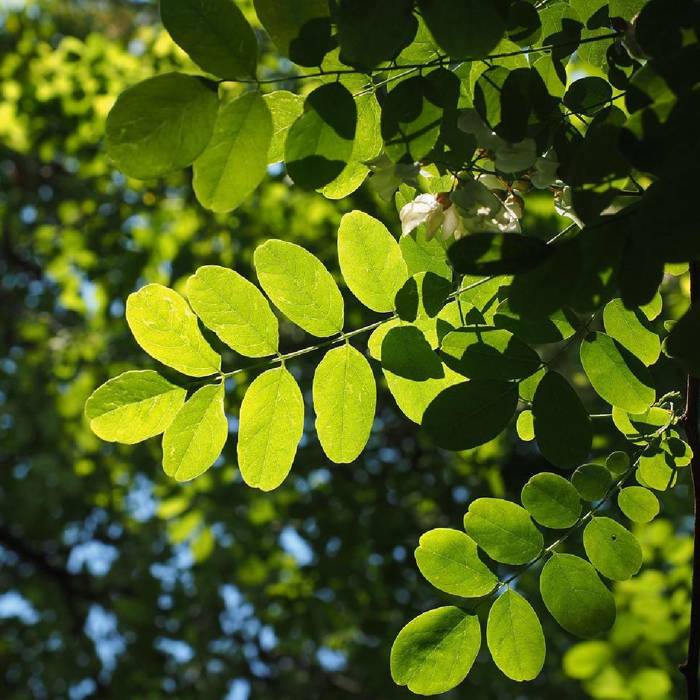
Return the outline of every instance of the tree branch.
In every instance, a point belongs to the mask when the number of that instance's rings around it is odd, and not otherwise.
[[[699,674],[700,662],[700,434],[699,421],[700,379],[688,374],[687,384],[686,408],[681,421],[686,433],[687,441],[693,451],[693,457],[690,465],[694,508],[694,551],[691,590],[690,624],[687,659],[680,667],[686,681],[688,700],[700,700]],[[691,306],[700,303],[700,263],[692,262],[690,268],[690,290]]]

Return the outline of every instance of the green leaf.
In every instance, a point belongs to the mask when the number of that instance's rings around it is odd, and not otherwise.
[[[567,339],[574,335],[576,329],[572,323],[577,323],[572,314],[562,310],[556,312],[549,317],[527,318],[515,313],[511,310],[507,298],[499,304],[493,319],[493,323],[496,327],[506,329],[517,336],[526,343],[536,345],[559,342]]]
[[[588,76],[574,81],[567,90],[563,98],[563,104],[575,113],[592,116],[596,114],[612,96],[612,88],[608,81],[602,78],[594,76]]]
[[[612,482],[610,473],[603,465],[592,463],[588,463],[580,466],[575,470],[571,478],[572,483],[582,498],[588,501],[596,501],[602,499],[607,492]]]
[[[498,436],[509,424],[516,410],[518,399],[517,383],[503,381],[474,379],[470,381],[450,386],[435,397],[425,411],[422,424],[425,431],[440,448],[456,451],[470,449],[486,443]]]
[[[647,523],[652,521],[658,514],[660,510],[659,502],[657,498],[652,492],[645,488],[640,486],[630,486],[621,490],[618,496],[618,504],[623,514],[633,522],[642,523]]]
[[[391,318],[375,328],[368,338],[367,346],[370,357],[380,362],[382,358],[382,345],[385,337],[391,329],[405,324],[399,318]]]
[[[414,39],[418,26],[417,20],[413,13],[413,0],[338,0],[336,21],[338,28],[338,39],[341,51],[340,57],[342,62],[348,65],[371,69],[381,63],[395,58]]]
[[[472,502],[464,518],[464,530],[492,559],[501,563],[517,565],[528,563],[540,554],[544,545],[543,535],[533,523],[528,512],[517,504],[497,498],[479,498]]]
[[[163,437],[163,469],[167,475],[179,481],[188,481],[202,474],[212,466],[223,450],[228,434],[228,423],[224,411],[224,389],[223,384],[203,386],[186,402],[165,431]]]
[[[258,92],[249,92],[220,106],[212,139],[205,150],[194,163],[193,185],[198,201],[205,207],[219,213],[230,212],[238,206],[255,190],[267,173],[268,152],[273,132],[272,117],[265,101]]]
[[[496,46],[506,32],[507,14],[507,4],[498,0],[463,0],[456,2],[449,0],[419,0],[418,5],[421,15],[438,45],[447,52],[449,56],[457,61],[462,61],[469,58],[482,58],[487,56]]]
[[[498,579],[482,561],[478,556],[476,543],[466,534],[456,530],[444,528],[437,528],[423,534],[419,541],[419,546],[415,551],[415,557],[419,569],[428,582],[441,591],[466,598],[481,597],[491,592],[498,583]]]
[[[516,233],[472,233],[453,244],[447,252],[455,270],[461,274],[488,275],[514,274],[528,271],[534,268],[549,256],[550,248],[539,239]]]
[[[607,335],[599,332],[588,335],[581,344],[580,354],[583,367],[595,391],[608,403],[631,413],[641,413],[649,408],[657,398],[653,380],[648,370],[641,361]]]
[[[349,91],[341,83],[328,83],[317,88],[306,97],[303,114],[292,126],[288,132],[285,150],[285,156],[288,172],[295,184],[304,189],[314,190],[323,187],[334,180],[345,168],[352,155],[357,123],[357,110],[355,102]]]
[[[163,24],[176,43],[204,70],[221,78],[229,79],[247,77],[254,77],[257,64],[257,42],[254,32],[233,0],[160,0],[160,10]]]
[[[612,580],[620,581],[629,579],[639,571],[643,560],[642,549],[634,535],[616,521],[606,517],[594,517],[585,528],[583,535],[584,548],[589,559],[596,569],[604,576]]]
[[[332,276],[321,262],[313,255],[298,245],[280,240],[273,239],[257,247],[254,254],[254,264],[261,286],[276,307],[293,322],[311,334],[318,337],[326,337],[342,332],[344,320],[344,308],[342,296]]]
[[[667,409],[654,406],[639,414],[629,414],[621,409],[613,406],[612,417],[615,427],[632,442],[647,442],[647,438],[661,431],[669,425],[673,419],[673,414]]]
[[[612,627],[616,616],[616,608],[613,596],[600,579],[591,564],[577,556],[566,554],[554,554],[544,566],[540,576],[540,590],[545,606],[560,626],[573,635],[583,638],[589,638],[604,634]]]
[[[240,354],[249,357],[263,357],[277,353],[279,339],[277,318],[272,311],[268,302],[256,286],[234,271],[223,267],[209,265],[201,267],[188,279],[186,289],[187,297],[193,309],[205,325],[216,333],[223,342]]]
[[[302,96],[283,90],[279,90],[262,96],[270,112],[272,120],[272,135],[267,158],[268,163],[275,163],[283,160],[286,141],[288,132],[292,125],[302,115],[304,101]]]
[[[481,631],[477,616],[468,614],[455,606],[445,606],[424,613],[415,618],[400,631],[392,647],[390,661],[392,678],[397,685],[407,686],[412,692],[423,695],[433,695],[445,692],[460,684],[470,671],[481,645]]]
[[[658,491],[665,491],[675,483],[676,477],[676,472],[673,466],[673,461],[668,453],[660,449],[654,451],[650,451],[639,457],[637,464],[638,468],[637,473],[638,480],[644,485]]]
[[[548,371],[538,385],[534,395],[532,409],[534,417],[535,434],[540,451],[549,462],[561,468],[572,469],[585,460],[590,451],[592,442],[592,428],[590,419],[576,392],[565,378],[557,372]]]
[[[331,46],[331,27],[327,0],[286,0],[282,3],[278,0],[254,0],[255,9],[260,21],[282,54],[290,58],[300,66],[318,66]]]
[[[126,305],[126,320],[136,341],[144,351],[160,362],[189,376],[202,377],[220,372],[221,358],[209,345],[199,330],[197,318],[182,297],[173,290],[158,284],[149,284],[129,296]]]
[[[167,428],[184,403],[186,394],[185,390],[168,382],[155,371],[129,371],[111,379],[94,391],[85,404],[85,414],[90,423],[91,430],[102,440],[127,444],[134,444],[161,433]]]
[[[381,109],[374,93],[364,93],[354,98],[357,110],[357,126],[350,160],[337,177],[319,190],[326,198],[335,200],[347,197],[360,187],[370,172],[369,168],[365,163],[379,156],[383,148],[383,142],[380,129]]]
[[[376,386],[371,368],[365,357],[348,343],[341,347],[330,350],[317,367],[313,382],[313,403],[317,415],[316,428],[319,440],[326,455],[335,463],[349,463],[355,460],[363,450],[368,440],[374,419],[376,404]]]
[[[403,320],[413,322],[424,322],[437,316],[443,308],[451,290],[451,284],[447,279],[429,272],[420,272],[408,279],[396,294],[395,303],[398,315]]]
[[[606,468],[614,475],[620,475],[627,471],[630,467],[630,459],[627,453],[620,451],[615,451],[608,456],[606,460]]]
[[[573,526],[579,519],[581,512],[581,501],[576,490],[569,481],[558,475],[546,472],[542,472],[533,476],[524,486],[521,493],[521,500],[524,506],[536,522],[546,527],[556,529],[565,529]]]
[[[218,104],[217,93],[201,79],[179,73],[169,73],[148,79],[129,88],[120,95],[107,118],[105,147],[109,156],[124,174],[139,179],[155,178],[189,166],[206,147],[212,136],[216,119]]]
[[[426,408],[443,390],[464,379],[442,364],[419,329],[414,326],[407,325],[390,328],[386,334],[381,346],[381,356],[382,368],[388,387],[400,410],[414,423],[421,423]]]
[[[661,449],[668,455],[667,460],[676,468],[687,466],[691,463],[694,454],[692,449],[688,443],[681,439],[679,434],[675,429],[671,429],[665,435],[661,444]]]
[[[661,351],[661,344],[659,336],[648,327],[648,323],[641,310],[633,310],[627,309],[621,299],[614,299],[606,305],[603,316],[606,333],[648,366],[655,364],[659,358]]]
[[[441,351],[445,361],[452,369],[469,378],[501,380],[522,379],[533,374],[541,364],[540,359],[535,351],[508,331],[486,327],[473,328],[463,328],[448,333],[442,340]]]
[[[676,359],[684,370],[700,378],[700,354],[698,346],[700,335],[700,307],[694,304],[680,320],[675,323],[666,341],[666,350],[670,356]]]
[[[425,227],[421,227],[410,235],[402,236],[399,242],[402,254],[408,269],[408,274],[412,276],[420,272],[431,272],[447,279],[451,280],[452,274],[443,245],[438,238],[426,239]]]
[[[512,590],[508,590],[495,601],[489,613],[486,632],[487,643],[495,664],[508,678],[517,681],[529,681],[537,677],[542,669],[544,663],[546,650],[545,639],[540,622],[533,608],[522,596]]]
[[[396,294],[408,277],[407,269],[397,242],[381,222],[360,211],[353,211],[343,216],[338,233],[338,255],[341,272],[348,287],[361,303],[375,311],[384,312],[393,311]]]
[[[519,414],[516,423],[516,428],[519,438],[525,442],[529,442],[535,439],[534,426],[534,419],[532,411],[525,409]]]
[[[257,377],[247,390],[240,407],[237,453],[240,472],[246,485],[270,492],[282,483],[290,471],[303,430],[304,414],[304,404],[301,392],[295,380],[286,368],[278,367],[267,371]]]

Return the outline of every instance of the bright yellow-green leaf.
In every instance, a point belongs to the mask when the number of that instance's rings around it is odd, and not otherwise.
[[[286,368],[280,367],[265,372],[256,378],[247,391],[240,407],[238,443],[237,450],[239,467],[244,481],[250,486],[266,491],[274,489],[282,483],[290,471],[303,430],[304,406],[302,394],[295,380]]]
[[[197,318],[183,298],[173,290],[158,284],[149,284],[128,297],[126,305],[126,318],[134,338],[144,351],[160,362],[189,376],[203,377],[219,372],[221,365],[221,358],[208,344],[198,327]]]
[[[521,493],[521,501],[536,522],[548,528],[561,529],[572,527],[577,521],[581,512],[581,501],[579,495],[570,482],[557,474],[543,472],[533,476],[524,486]]]
[[[446,692],[461,683],[470,671],[481,645],[481,632],[478,618],[452,606],[445,606],[424,613],[415,618],[400,631],[392,647],[390,661],[392,678],[396,684],[408,687],[412,692],[423,695],[433,695]]]
[[[223,450],[228,434],[228,424],[224,411],[224,389],[223,384],[203,386],[187,401],[163,435],[163,466],[165,473],[179,481],[188,481],[202,474],[212,466]]]
[[[654,519],[659,512],[660,508],[658,499],[652,492],[645,488],[640,486],[630,486],[621,490],[618,496],[618,504],[624,515],[634,522],[643,523],[647,523]]]
[[[496,665],[509,678],[516,681],[529,681],[537,677],[542,669],[544,663],[546,650],[545,639],[540,622],[533,608],[522,596],[512,590],[508,590],[495,601],[489,613],[486,632],[487,644]]]
[[[423,576],[436,588],[447,593],[467,598],[483,596],[493,590],[498,582],[497,578],[479,558],[476,544],[466,533],[446,528],[437,528],[424,533],[420,538],[418,547],[415,551],[416,563]]]
[[[233,270],[217,266],[202,266],[187,282],[187,297],[193,309],[205,325],[216,333],[221,340],[237,352],[248,357],[262,357],[274,354],[278,349],[278,322],[268,302],[258,288]]]
[[[334,463],[349,463],[358,457],[366,445],[374,419],[376,404],[376,385],[370,365],[363,355],[348,343],[341,347],[330,350],[317,367],[313,382],[313,400],[316,413],[316,430],[324,452]]]
[[[618,581],[629,579],[639,571],[643,558],[641,546],[634,535],[613,519],[605,517],[594,517],[585,528],[583,535],[583,542],[586,553],[591,562],[602,575],[610,579]]]
[[[268,151],[273,133],[273,122],[267,105],[258,92],[249,92],[220,106],[212,138],[207,147],[194,163],[193,185],[198,201],[205,207],[219,213],[231,211],[241,204],[257,187],[267,173]]]
[[[342,331],[344,320],[344,307],[342,297],[334,279],[322,263],[313,255],[298,245],[280,240],[270,240],[255,249],[254,263],[261,286],[277,308],[296,324],[311,334],[320,337],[327,337]]]
[[[606,332],[647,366],[652,365],[658,360],[661,352],[661,342],[659,336],[649,327],[647,318],[641,310],[627,309],[621,299],[614,299],[605,306],[603,318]]]
[[[85,414],[89,421],[92,431],[103,440],[128,444],[134,444],[163,432],[172,421],[184,403],[186,394],[185,390],[170,383],[153,370],[129,371],[111,379],[96,390],[88,399],[85,406]]]
[[[338,233],[338,253],[340,268],[346,283],[354,295],[366,306],[374,311],[383,312],[393,311],[396,294],[408,277],[407,268],[397,242],[381,222],[360,211],[353,211],[343,216]]]
[[[272,117],[273,132],[268,154],[268,163],[275,163],[283,160],[287,134],[292,124],[303,113],[303,97],[294,93],[283,90],[278,90],[263,96]]]

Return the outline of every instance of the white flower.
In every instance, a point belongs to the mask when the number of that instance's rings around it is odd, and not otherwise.
[[[427,228],[427,235],[430,239],[442,223],[444,217],[443,210],[443,206],[435,195],[431,194],[421,194],[403,207],[400,212],[400,218],[402,225],[402,235],[406,236],[421,225],[425,223]]]
[[[566,186],[556,192],[554,198],[555,208],[557,213],[573,221],[579,228],[584,229],[584,224],[577,216],[573,208],[571,187]]]
[[[557,171],[559,166],[559,162],[556,158],[556,154],[553,150],[549,150],[541,157],[537,158],[534,165],[535,171],[531,174],[530,179],[534,187],[538,189],[546,189],[555,183],[557,179]]]
[[[453,194],[452,199],[459,209],[463,227],[465,233],[474,232],[520,232],[519,207],[511,206],[515,201],[515,196],[512,203],[502,201],[478,180],[465,180],[461,188]]]
[[[523,171],[528,169],[535,164],[537,157],[537,149],[535,141],[529,137],[517,143],[504,143],[495,150],[495,157],[496,169],[505,173],[514,173]]]

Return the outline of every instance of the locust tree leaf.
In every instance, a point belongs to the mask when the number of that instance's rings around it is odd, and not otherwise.
[[[494,275],[522,273],[534,268],[549,256],[551,250],[542,240],[517,233],[473,233],[459,240],[449,248],[448,255],[456,271],[463,274],[480,275]]]
[[[270,112],[272,120],[272,136],[268,152],[267,159],[269,164],[278,162],[283,160],[287,135],[292,124],[302,115],[304,101],[302,96],[283,90],[278,90],[262,96]]]
[[[649,490],[640,486],[630,486],[621,490],[618,496],[618,504],[623,514],[633,522],[642,523],[646,523],[650,522],[658,515],[660,508],[659,502],[656,496]]]
[[[338,233],[338,255],[340,268],[346,283],[354,295],[367,307],[378,312],[393,311],[396,294],[408,277],[407,269],[399,245],[383,224],[372,217],[360,211],[353,211],[343,216]]]
[[[207,327],[214,331],[223,342],[240,354],[249,357],[263,357],[277,353],[279,339],[278,322],[268,302],[256,286],[234,271],[223,267],[210,265],[201,267],[187,281],[186,294],[191,305],[197,315]]]
[[[212,466],[223,450],[228,434],[228,423],[224,411],[224,389],[223,384],[203,386],[186,402],[165,431],[163,437],[163,466],[165,473],[179,481],[188,481],[202,474]]]
[[[190,165],[206,147],[212,136],[217,116],[218,100],[216,92],[201,79],[179,73],[169,73],[148,79],[129,88],[120,95],[107,118],[105,144],[108,155],[122,172],[137,179],[157,178]]]
[[[467,534],[494,560],[502,563],[518,565],[527,563],[539,555],[542,550],[544,543],[542,534],[532,521],[528,512],[519,505],[502,499],[492,498],[479,498],[472,502],[464,518],[464,528]]]
[[[224,79],[254,77],[257,64],[257,41],[253,31],[234,0],[160,0],[160,10],[163,24],[176,43],[204,70]]]
[[[605,306],[603,317],[606,333],[648,366],[655,364],[660,357],[661,349],[661,342],[659,336],[648,326],[648,322],[641,309],[627,309],[621,299],[614,299]]]
[[[554,554],[543,567],[540,577],[540,590],[544,604],[560,626],[573,635],[583,638],[595,637],[606,633],[613,625],[616,615],[615,601],[612,595],[600,579],[591,564],[577,556],[566,554]]]
[[[556,529],[565,529],[573,526],[579,519],[581,512],[581,500],[575,488],[570,482],[559,475],[547,472],[543,472],[532,476],[522,489],[521,496],[521,502],[536,522],[546,527]]]
[[[173,290],[158,284],[149,284],[129,296],[126,305],[126,319],[134,338],[144,351],[160,362],[189,376],[200,377],[208,376],[220,371],[221,358],[208,344],[198,327],[197,318],[183,298]]]
[[[572,469],[584,461],[590,452],[592,441],[592,428],[589,416],[575,391],[564,377],[557,372],[548,371],[536,387],[532,406],[535,435],[540,450],[545,458],[554,465],[566,469]]]
[[[606,494],[612,482],[611,473],[602,465],[594,463],[588,463],[580,466],[573,473],[571,479],[572,484],[578,492],[582,499],[589,501],[596,501],[602,499]]]
[[[653,380],[648,370],[641,361],[609,336],[603,333],[597,332],[588,335],[581,344],[580,354],[582,364],[591,384],[598,395],[611,405],[622,409],[630,413],[641,413],[648,409],[657,398]]]
[[[415,618],[400,631],[392,647],[390,661],[392,678],[396,684],[408,687],[412,692],[423,695],[432,695],[446,692],[461,683],[470,671],[481,646],[481,631],[477,616],[469,614],[454,606],[445,606],[424,613]]]
[[[313,255],[298,245],[280,240],[273,239],[257,247],[254,254],[254,263],[260,284],[275,306],[293,322],[311,334],[320,337],[326,337],[342,331],[344,320],[344,307],[342,297],[335,281],[323,264]]]
[[[328,352],[318,366],[314,375],[313,386],[313,401],[316,414],[316,429],[320,443],[329,459],[336,463],[349,463],[355,460],[363,450],[368,440],[374,419],[376,404],[376,385],[370,365],[360,352],[348,343]]]
[[[532,606],[519,594],[511,590],[507,591],[499,597],[492,606],[488,618],[486,632],[487,645],[497,667],[509,678],[516,681],[529,681],[537,677],[542,669],[545,660],[546,648],[545,640],[540,621]]]
[[[170,383],[156,372],[151,370],[129,371],[111,379],[94,391],[85,404],[85,414],[94,433],[104,441],[134,444],[161,433],[166,429],[185,402],[186,391]]]
[[[244,481],[250,486],[266,491],[274,490],[282,483],[290,471],[303,430],[304,414],[304,404],[301,392],[294,378],[285,367],[279,367],[267,371],[257,377],[247,390],[240,407],[237,451],[239,468]]]
[[[641,567],[643,558],[641,546],[635,536],[625,528],[614,520],[606,517],[593,517],[585,529],[583,535],[583,542],[586,553],[591,562],[600,573],[607,578],[618,581],[627,580],[636,574]]]
[[[194,163],[193,185],[198,201],[205,207],[219,213],[229,212],[241,204],[258,186],[267,172],[268,152],[273,134],[273,121],[266,103],[258,92],[249,92],[220,106],[212,138],[207,147]]]
[[[476,544],[466,533],[446,528],[437,528],[424,533],[419,540],[419,546],[415,551],[416,563],[423,576],[436,588],[447,593],[467,598],[484,596],[493,590],[499,580],[479,558]]]

